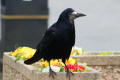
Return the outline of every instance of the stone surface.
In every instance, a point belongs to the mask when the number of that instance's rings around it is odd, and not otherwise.
[[[34,70],[32,66],[30,65],[26,65],[22,62],[24,61],[19,61],[15,63],[14,61],[15,59],[14,57],[10,57],[7,52],[6,54],[5,52],[3,59],[3,80],[54,80],[51,78],[49,78],[49,73],[47,72],[41,72]],[[101,76],[101,73],[93,69],[88,67],[88,71],[86,72],[74,72],[74,76],[71,76],[70,79],[73,80],[100,80]],[[55,75],[55,80],[68,80],[68,78],[66,78],[66,73],[64,72],[59,72],[58,72],[56,77]]]
[[[102,74],[102,79],[100,80],[120,80],[120,55],[119,54],[111,55],[103,55],[105,56],[101,55],[97,55],[93,54],[95,55],[87,54],[89,55],[81,56],[77,56],[75,57],[74,55],[74,59],[75,58],[79,60],[79,62],[83,62],[87,63],[89,67],[93,67],[92,68],[97,70],[101,72]]]
[[[102,79],[100,80],[120,80],[120,66],[89,66],[91,67],[101,72],[102,72]]]
[[[85,62],[89,65],[120,65],[120,55],[104,55],[106,56],[100,55],[84,55],[80,56],[74,56],[74,58],[79,59],[77,60],[81,62],[81,63]]]

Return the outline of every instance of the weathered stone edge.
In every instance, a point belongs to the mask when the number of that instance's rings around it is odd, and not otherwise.
[[[6,52],[5,51],[3,58],[3,63],[6,64],[7,64],[17,71],[19,72],[26,77],[31,80],[37,80],[41,78],[42,78],[43,75],[44,78],[40,80],[44,80],[46,74],[46,80],[49,76],[49,73],[45,72],[46,73],[42,73],[38,71],[35,71],[31,65],[25,65],[23,61],[17,61],[15,64],[15,57],[9,56],[8,54],[10,53]],[[100,79],[101,73],[96,71],[96,70],[93,69],[88,67],[88,69],[92,72],[82,72],[78,74],[78,72],[73,73],[77,75],[74,76],[77,76],[75,77],[80,76],[85,74],[89,76],[91,76],[89,75],[96,77],[94,76],[98,76]],[[61,72],[56,74],[60,75],[59,74],[61,75],[61,77],[66,78],[65,73],[66,72]]]
[[[71,56],[74,58],[78,59],[79,62],[83,63],[84,62],[88,64],[89,65],[120,65],[120,55],[85,55],[83,56]]]

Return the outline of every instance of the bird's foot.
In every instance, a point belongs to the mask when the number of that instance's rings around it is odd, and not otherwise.
[[[69,70],[67,70],[66,78],[67,76],[69,79],[70,80],[70,76],[71,76],[75,75]]]
[[[56,74],[56,72],[55,72],[50,69],[49,77],[50,77],[54,78]]]

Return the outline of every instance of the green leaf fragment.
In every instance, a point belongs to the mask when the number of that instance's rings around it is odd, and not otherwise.
[[[16,57],[16,58],[15,62],[23,58],[20,57],[22,57],[22,53],[19,53]]]
[[[20,60],[25,61],[26,60],[22,55],[20,59]]]
[[[43,68],[45,68],[45,64],[43,64]]]
[[[76,55],[79,55],[80,54],[79,50],[76,49]]]
[[[87,72],[88,70],[89,69],[85,68],[84,72]]]
[[[82,53],[84,53],[84,48],[82,48]]]
[[[12,56],[13,52],[11,51],[9,54],[9,56]]]
[[[109,51],[105,51],[107,52],[102,52],[98,54],[100,55],[111,55],[111,52]]]
[[[42,71],[41,68],[39,68],[35,66],[33,66],[34,69],[41,72]]]
[[[60,72],[64,72],[65,71],[64,67],[60,67]]]
[[[78,59],[76,59],[75,64],[78,64]]]

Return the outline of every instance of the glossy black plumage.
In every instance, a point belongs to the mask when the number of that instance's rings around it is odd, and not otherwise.
[[[74,19],[81,16],[86,16],[78,13],[72,14],[74,11],[72,8],[68,8],[64,10],[59,17],[58,21],[49,28],[46,32],[44,36],[36,48],[37,50],[35,54],[32,58],[25,61],[24,63],[27,64],[31,64],[41,59],[42,57],[45,61],[46,60],[50,62],[51,59],[62,59],[63,63],[65,63],[65,60],[68,59],[69,59],[70,54],[72,47],[73,45],[74,47],[75,41],[75,32]],[[70,16],[73,15],[73,17]]]
[[[74,24],[72,24],[70,23],[68,14],[74,11],[73,10],[73,9],[70,8],[66,10],[62,12],[62,13],[59,18],[57,22],[50,27],[46,32],[40,43],[38,45],[36,49],[37,49],[37,50],[34,56],[30,59],[24,62],[27,64],[31,64],[37,61],[42,58],[44,58],[44,59],[49,61],[49,60],[53,59],[57,59],[59,58],[63,59],[67,59],[69,58],[72,47],[74,45],[75,41],[75,31]]]

